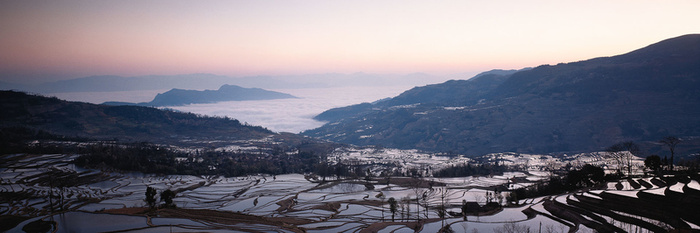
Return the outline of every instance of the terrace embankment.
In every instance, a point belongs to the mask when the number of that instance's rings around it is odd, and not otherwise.
[[[628,189],[624,190],[590,191],[576,193],[568,195],[564,203],[547,199],[543,200],[543,206],[553,217],[572,223],[577,228],[580,224],[600,232],[625,232],[639,228],[655,232],[666,232],[672,229],[691,229],[695,226],[700,225],[700,215],[696,214],[700,206],[700,191],[689,186],[690,180],[675,184],[675,180],[661,181],[663,180],[655,178],[648,181],[641,179],[637,180],[627,179]],[[649,187],[653,183],[656,187]],[[615,224],[617,222],[625,225]]]
[[[389,226],[397,225],[401,225],[407,227],[416,231],[416,232],[420,232],[424,224],[429,223],[441,221],[441,219],[426,219],[428,220],[423,220],[408,222],[377,222],[372,224],[367,227],[362,229],[359,233],[369,233],[378,232],[383,229]]]
[[[204,221],[221,224],[228,226],[233,230],[244,230],[235,228],[235,224],[241,223],[250,224],[273,225],[294,232],[306,232],[303,228],[296,226],[311,223],[311,220],[289,217],[266,217],[239,213],[226,211],[222,211],[203,209],[162,209],[157,211],[158,215],[162,217],[181,218]]]

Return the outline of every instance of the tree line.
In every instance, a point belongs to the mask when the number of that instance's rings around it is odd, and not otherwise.
[[[75,164],[81,167],[103,169],[113,169],[125,171],[134,171],[146,173],[165,174],[198,175],[218,175],[230,177],[254,174],[275,174],[298,173],[308,173],[316,171],[318,165],[322,157],[311,151],[300,151],[290,154],[282,150],[274,150],[263,152],[222,151],[210,150],[192,152],[185,152],[145,143],[137,144],[98,144],[87,146],[79,151],[81,155],[74,160]]]

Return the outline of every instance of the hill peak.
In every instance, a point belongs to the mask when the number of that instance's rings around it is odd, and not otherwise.
[[[261,89],[259,88],[246,88],[235,85],[230,85],[226,84],[221,86],[218,90],[204,90],[204,91],[180,89],[174,88],[166,92],[157,94],[155,98],[150,102],[135,104],[142,106],[176,106],[189,104],[208,103],[212,103],[226,101],[264,100],[291,98],[298,98],[289,94]],[[128,103],[118,102],[106,102],[107,105],[134,105]]]
[[[612,57],[613,61],[620,62],[627,62],[638,61],[641,59],[647,60],[651,58],[656,59],[672,58],[695,57],[700,56],[700,34],[689,34],[664,40],[630,52],[618,56]]]

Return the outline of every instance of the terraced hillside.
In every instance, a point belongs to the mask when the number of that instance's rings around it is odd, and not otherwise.
[[[159,176],[136,173],[126,174],[79,168],[70,163],[71,157],[60,155],[22,155],[2,156],[0,172],[0,216],[4,223],[15,223],[8,232],[22,232],[24,228],[45,226],[56,232],[91,231],[128,231],[151,232],[176,231],[203,232],[252,231],[281,232],[435,232],[449,228],[456,232],[527,232],[623,232],[664,232],[682,229],[689,231],[700,231],[700,216],[697,212],[700,195],[699,177],[659,178],[636,178],[609,183],[599,189],[581,190],[565,194],[514,200],[511,190],[536,185],[546,181],[553,174],[536,168],[520,172],[508,172],[498,175],[445,178],[383,177],[330,179],[323,183],[318,176],[297,174],[234,177],[173,175]],[[159,191],[174,190],[176,208],[149,209],[144,199],[147,186]],[[538,164],[550,164],[559,160],[550,156],[519,156],[518,159],[528,158]],[[391,212],[390,199],[396,200],[396,210]],[[602,159],[579,156],[582,161]],[[413,152],[390,151],[390,153],[404,153],[409,157]],[[502,160],[516,161],[501,155]]]
[[[674,180],[664,181],[658,178],[650,178],[630,179],[617,183],[610,183],[608,189],[583,191],[563,195],[543,198],[536,203],[531,204],[525,212],[545,215],[570,227],[572,233],[581,227],[591,228],[599,232],[665,232],[675,229],[697,229],[700,224],[700,216],[696,213],[700,205],[700,185],[697,178],[692,180],[685,177],[681,183]]]

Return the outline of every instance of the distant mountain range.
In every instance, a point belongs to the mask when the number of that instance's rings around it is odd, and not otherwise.
[[[27,85],[12,83],[0,82],[0,90],[13,90],[37,93],[96,92],[154,90],[185,89],[195,90],[214,89],[226,84],[231,84],[243,87],[253,87],[271,89],[318,88],[356,86],[385,86],[408,85],[423,85],[444,80],[448,77],[457,78],[464,78],[474,75],[468,73],[443,76],[436,76],[420,73],[404,75],[389,75],[358,73],[348,74],[329,73],[320,74],[277,76],[255,76],[236,78],[211,74],[163,75],[142,76],[132,77],[110,76],[95,76],[50,82],[34,85]]]
[[[700,35],[695,34],[669,39],[622,55],[554,65],[544,65],[531,69],[512,71],[497,70],[483,73],[469,80],[454,80],[443,83],[414,88],[391,99],[328,110],[315,118],[330,122],[321,127],[303,133],[307,135],[333,141],[361,145],[381,145],[387,147],[478,155],[493,152],[551,153],[560,152],[599,151],[620,141],[653,142],[667,136],[675,136],[687,139],[697,139],[700,134],[700,41]],[[698,153],[698,147],[692,148],[686,143],[684,152]],[[657,151],[663,151],[659,144],[647,143]]]
[[[164,93],[160,93],[150,102],[137,103],[115,102],[106,102],[105,105],[126,105],[149,106],[176,106],[189,104],[206,103],[212,103],[224,101],[266,100],[292,98],[298,98],[289,94],[261,89],[259,88],[245,88],[234,85],[223,85],[217,90],[207,90],[201,91],[193,90],[173,89]]]

